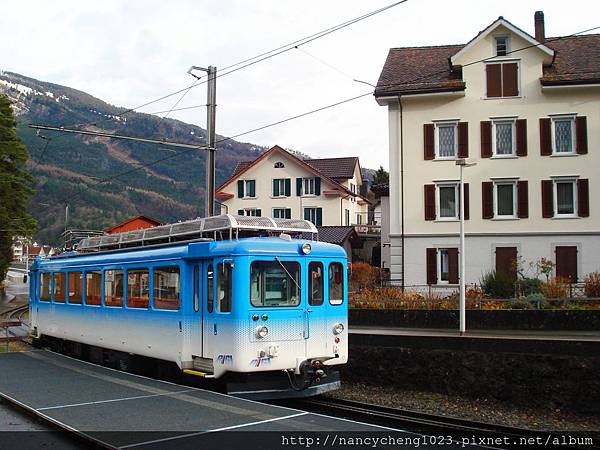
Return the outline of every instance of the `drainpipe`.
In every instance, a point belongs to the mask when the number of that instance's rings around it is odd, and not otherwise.
[[[399,107],[400,117],[400,172],[401,194],[401,241],[402,253],[401,257],[402,265],[402,279],[401,286],[403,292],[405,288],[405,244],[404,211],[405,206],[404,203],[404,184],[403,143],[403,112],[401,96],[398,96]]]

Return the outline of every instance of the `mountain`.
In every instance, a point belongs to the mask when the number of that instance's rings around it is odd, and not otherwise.
[[[102,229],[133,216],[143,214],[165,222],[194,218],[204,214],[205,153],[201,150],[191,150],[103,138],[82,136],[49,131],[37,132],[27,126],[32,123],[108,132],[132,136],[199,144],[205,143],[206,133],[202,128],[176,120],[136,112],[120,115],[127,109],[111,105],[82,91],[30,78],[14,73],[0,71],[0,93],[8,96],[12,101],[18,126],[16,130],[31,154],[25,169],[34,176],[36,193],[29,208],[40,224],[37,239],[45,243],[56,243],[65,225],[65,206],[69,206],[69,228]],[[238,161],[256,158],[265,148],[252,144],[229,140],[219,143],[216,161],[216,185],[227,179]],[[99,180],[115,176],[111,181],[99,184]]]

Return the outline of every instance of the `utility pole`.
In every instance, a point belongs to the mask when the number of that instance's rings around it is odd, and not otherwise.
[[[215,124],[216,116],[216,76],[217,70],[216,66],[211,66],[204,68],[196,66],[192,66],[187,73],[199,80],[200,78],[193,73],[193,70],[199,70],[207,73],[207,123],[206,127],[207,135],[206,143],[208,152],[206,162],[206,187],[205,210],[205,216],[209,217],[214,215],[214,209],[215,203],[214,199],[215,183],[215,164],[216,142],[216,128]]]

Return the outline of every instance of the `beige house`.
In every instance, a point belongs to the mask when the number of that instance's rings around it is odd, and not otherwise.
[[[465,169],[466,283],[477,283],[485,271],[496,270],[514,274],[512,262],[517,256],[531,262],[545,256],[556,263],[555,273],[575,281],[600,268],[600,104],[600,34],[552,38],[545,38],[543,12],[536,12],[534,37],[500,17],[466,44],[429,47],[391,48],[374,94],[378,103],[388,108],[390,185],[389,235],[381,238],[391,246],[385,265],[390,268],[391,278],[405,285],[452,285],[458,283],[459,171],[455,160],[465,158],[477,165]]]
[[[312,159],[304,160],[278,146],[274,146],[255,160],[239,163],[231,177],[216,190],[216,198],[222,204],[221,213],[311,220],[317,227],[328,226],[350,226],[367,223],[369,201],[361,193],[363,182],[359,161],[357,157],[341,158]]]

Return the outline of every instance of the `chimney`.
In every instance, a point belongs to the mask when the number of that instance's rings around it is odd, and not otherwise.
[[[545,30],[544,15],[543,11],[536,11],[534,16],[535,30],[535,38],[538,42],[543,43],[545,42]]]

